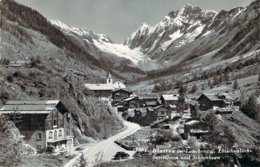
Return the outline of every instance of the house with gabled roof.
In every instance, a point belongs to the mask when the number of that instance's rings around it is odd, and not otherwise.
[[[70,125],[69,123],[71,118],[69,110],[65,106],[60,100],[47,100],[31,101],[7,101],[0,110],[0,114],[19,114],[21,117],[19,121],[15,122],[16,125],[19,130],[21,135],[23,136],[23,140],[28,144],[35,148],[40,152],[44,150],[49,146],[52,146],[58,149],[63,149],[68,150],[72,147],[73,141],[73,137],[71,134]]]
[[[125,99],[129,98],[132,93],[133,92],[128,89],[124,88],[118,88],[113,90],[112,91],[112,97],[113,101],[121,101]]]
[[[171,105],[176,105],[179,99],[179,95],[168,94],[164,94],[162,95],[161,95],[160,99],[162,103],[165,107],[169,107]]]
[[[226,93],[204,93],[200,95],[200,97],[196,100],[198,101],[200,110],[205,111],[211,109],[213,109],[214,106],[217,107],[221,108],[229,106],[232,106],[234,103],[237,104],[238,99],[231,96],[230,94]]]
[[[154,112],[153,110],[154,114],[155,118],[156,116],[156,120],[159,120],[164,119],[168,117],[169,113],[168,114],[169,110],[167,108],[162,105],[157,105],[159,106],[153,107]]]

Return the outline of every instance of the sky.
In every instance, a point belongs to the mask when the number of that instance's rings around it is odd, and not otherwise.
[[[18,2],[34,8],[42,14],[48,19],[59,20],[68,25],[74,27],[84,27],[89,30],[94,32],[108,35],[112,40],[119,43],[122,42],[136,30],[145,22],[150,25],[154,25],[161,21],[169,12],[181,9],[186,4],[190,4],[196,6],[198,6],[203,9],[208,9],[218,11],[223,10],[229,10],[235,7],[243,7],[248,5],[254,0],[15,0]]]

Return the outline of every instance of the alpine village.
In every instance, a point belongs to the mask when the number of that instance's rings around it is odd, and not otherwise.
[[[217,12],[186,4],[182,9],[168,13],[158,24],[151,26],[144,23],[121,44],[114,43],[107,35],[94,33],[86,28],[78,28],[67,25],[58,20],[50,20],[37,11],[14,0],[0,0],[0,167],[195,167],[260,167],[260,0],[254,0],[247,6]]]

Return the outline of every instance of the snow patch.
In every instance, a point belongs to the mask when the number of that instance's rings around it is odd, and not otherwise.
[[[241,11],[240,8],[238,12],[231,20],[233,20],[243,12],[247,9],[245,8],[244,7]]]
[[[73,33],[78,35],[81,36],[85,36],[83,35],[89,36],[93,36],[93,35],[100,40],[108,42],[109,41],[110,41],[108,37],[104,34],[97,34],[90,31],[86,30],[86,28],[78,28],[69,26],[65,24],[58,20],[49,20],[50,23],[55,26],[59,27],[61,30],[67,34]]]
[[[210,30],[208,31],[201,36],[203,37],[207,36],[214,31]]]
[[[172,42],[173,42],[177,39],[181,37],[181,36],[184,34],[180,32],[180,29],[177,30],[177,31],[170,35],[169,36],[171,39],[163,43],[161,47],[163,50],[166,50]]]
[[[128,47],[128,46],[121,44],[110,43],[94,40],[94,45],[98,47],[101,50],[105,52],[113,54],[120,57],[123,57],[130,60],[135,64],[137,64],[144,59],[144,55],[140,52],[138,48],[137,48],[133,50]]]
[[[199,25],[193,32],[188,33],[184,36],[184,40],[180,41],[178,45],[175,47],[180,47],[186,43],[188,43],[194,41],[197,36],[201,33],[205,26],[206,25],[201,25],[200,23],[200,27]]]

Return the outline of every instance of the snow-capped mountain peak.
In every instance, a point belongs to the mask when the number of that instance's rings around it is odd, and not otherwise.
[[[58,20],[49,20],[51,24],[55,25],[57,27],[67,34],[68,35],[76,34],[77,35],[81,37],[89,38],[99,40],[106,42],[112,42],[110,38],[107,35],[103,34],[98,34],[91,31],[89,31],[84,27],[80,28],[74,27],[69,26]]]
[[[145,21],[140,27],[139,29],[144,29],[151,28],[150,24],[149,26]]]
[[[148,26],[144,24],[127,39],[125,43],[127,45],[132,49],[136,48],[140,48],[142,52],[146,53],[150,53],[156,50],[164,50],[168,48],[171,44],[182,37],[183,40],[175,44],[179,47],[186,43],[193,41],[202,31],[208,21],[212,20],[216,13],[216,12],[209,10],[204,10],[196,6],[191,6],[193,5],[187,4],[182,9],[175,11],[171,12],[162,19],[163,20],[154,26],[155,27]]]
[[[213,17],[218,13],[216,12],[211,10],[207,10],[201,9],[201,8],[197,6],[193,6],[189,4],[187,5],[186,5],[181,9],[178,12],[177,16],[174,18],[186,23],[192,23],[197,21],[200,20],[208,19]]]
[[[153,27],[144,22],[136,32],[132,34],[132,35],[136,34],[134,35],[138,34],[140,36],[147,34],[148,34],[152,31]]]
[[[135,32],[131,34],[129,38],[128,37],[124,44],[130,46],[128,47],[132,48],[136,47],[137,44],[135,44],[131,46],[130,42],[132,41],[136,41],[134,40],[142,42],[143,39],[144,41],[146,36],[147,36],[153,31],[154,27],[151,26],[144,22]]]
[[[101,58],[104,60],[105,57],[112,60],[115,64],[119,64],[120,61],[126,59],[130,60],[133,64],[137,65],[138,64],[143,64],[144,60],[147,62],[151,62],[152,61],[148,58],[142,53],[137,49],[131,49],[127,46],[122,44],[117,44],[111,41],[109,37],[107,35],[103,34],[98,34],[91,31],[89,31],[85,28],[78,28],[69,26],[65,24],[58,20],[50,20],[50,23],[54,25],[62,31],[72,38],[74,38],[74,41],[77,41],[79,45],[88,49],[88,51],[94,55],[99,59]],[[150,29],[152,29],[152,27],[145,23],[143,23],[141,27],[134,33],[140,36],[150,33]]]

